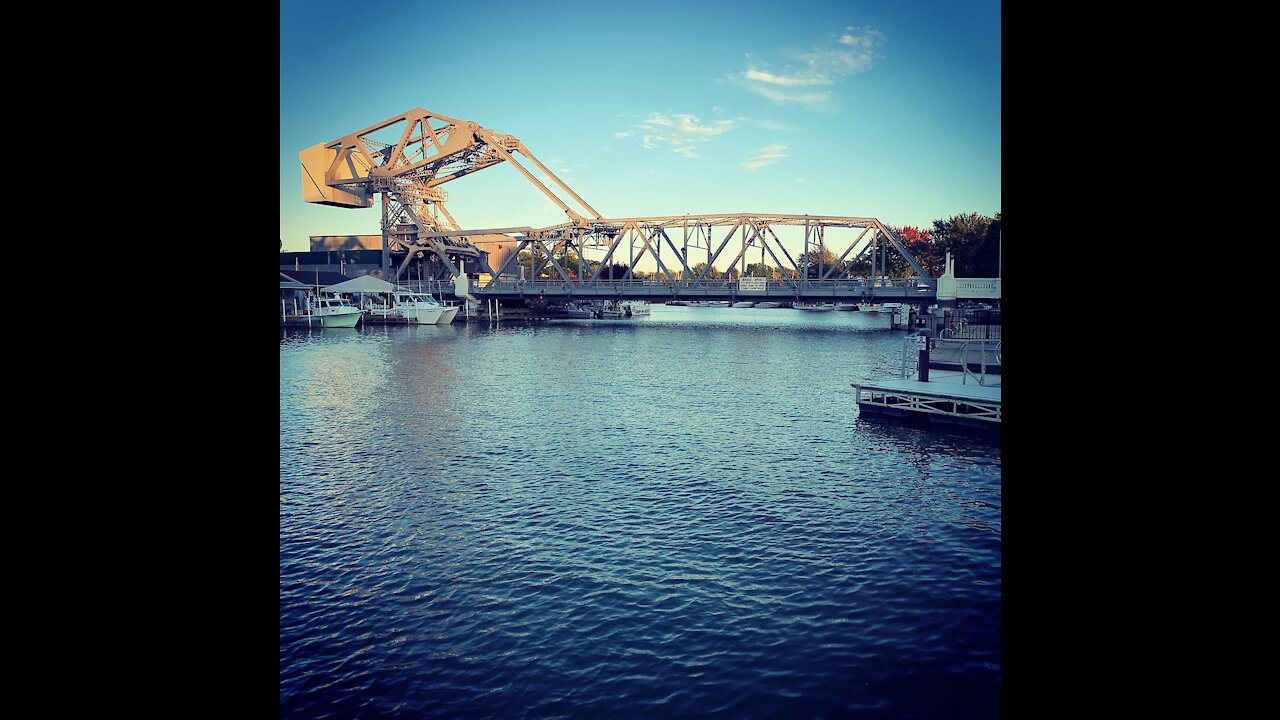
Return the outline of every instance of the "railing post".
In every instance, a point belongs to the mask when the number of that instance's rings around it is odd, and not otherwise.
[[[924,335],[918,335],[917,344],[919,351],[918,379],[922,382],[928,382],[929,378],[929,337]]]

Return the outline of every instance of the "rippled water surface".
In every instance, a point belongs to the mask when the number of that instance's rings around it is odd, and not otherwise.
[[[656,306],[648,319],[280,331],[280,704],[284,717],[660,717],[720,714],[730,717],[996,717],[1000,712],[1001,468],[999,445],[986,440],[859,419],[849,382],[897,373],[905,331],[889,331],[887,318],[870,314]]]

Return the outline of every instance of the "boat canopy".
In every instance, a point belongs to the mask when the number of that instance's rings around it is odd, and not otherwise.
[[[363,275],[337,284],[328,286],[323,289],[327,292],[338,293],[381,293],[397,291],[397,287],[391,283],[369,275]]]

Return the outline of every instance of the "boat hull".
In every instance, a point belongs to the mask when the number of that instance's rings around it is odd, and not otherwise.
[[[443,313],[443,308],[439,307],[417,307],[413,308],[403,308],[398,311],[405,319],[409,324],[430,325],[437,324]]]
[[[351,313],[317,315],[313,319],[313,323],[318,320],[321,327],[328,328],[352,328],[356,326],[363,314],[359,311]]]
[[[445,306],[441,315],[436,324],[443,325],[451,324],[459,311],[459,306]]]

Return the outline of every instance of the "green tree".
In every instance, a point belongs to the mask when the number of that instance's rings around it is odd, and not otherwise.
[[[705,277],[713,279],[719,279],[724,275],[713,264]],[[703,271],[706,266],[706,262],[699,262],[692,266],[691,269],[695,274],[694,278]]]
[[[830,268],[836,264],[837,257],[828,247],[811,247],[807,254],[808,262],[808,278],[813,279],[818,279],[825,275]],[[797,260],[803,270],[806,255],[802,254]],[[842,274],[847,268],[842,268],[830,277],[835,277]],[[818,266],[820,256],[822,261],[821,275]]]
[[[950,251],[955,261],[955,274],[961,277],[995,277],[998,271],[999,255],[999,213],[995,219],[976,213],[968,213],[954,216],[947,220],[935,220],[932,234],[935,243],[942,252]]]

